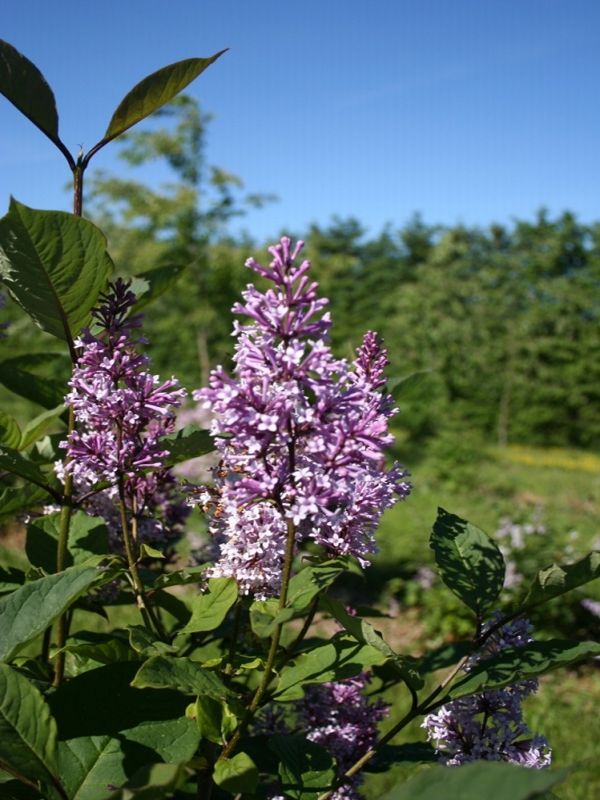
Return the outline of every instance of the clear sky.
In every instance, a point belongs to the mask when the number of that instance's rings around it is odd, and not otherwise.
[[[384,223],[401,224],[416,210],[429,222],[479,224],[531,216],[544,204],[553,214],[569,208],[585,221],[600,219],[600,99],[600,3],[595,0],[194,0],[78,0],[0,0],[0,35],[31,59],[43,72],[57,95],[61,137],[74,153],[82,142],[86,150],[100,138],[117,103],[140,78],[166,64],[191,56],[206,56],[227,46],[231,50],[193,84],[192,91],[215,118],[209,129],[208,160],[243,177],[247,190],[277,193],[279,202],[247,216],[243,224],[257,239],[283,230],[300,231],[309,221],[327,222],[332,214],[356,216],[375,233]],[[0,97],[0,210],[6,207],[9,194],[36,208],[68,208],[66,163],[52,145],[6,101]],[[97,167],[116,170],[115,147],[108,146],[94,161]]]

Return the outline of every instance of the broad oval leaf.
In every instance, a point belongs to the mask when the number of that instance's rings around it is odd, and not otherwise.
[[[113,114],[102,142],[104,144],[120,135],[146,117],[170,101],[178,94],[226,51],[223,50],[208,58],[193,58],[180,61],[162,68],[143,79],[126,95]]]
[[[271,735],[268,740],[268,748],[275,753],[279,760],[279,773],[282,784],[282,789],[286,796],[298,800],[314,800],[315,796],[324,792],[331,787],[336,777],[333,759],[330,753],[322,747],[300,735]]]
[[[54,426],[59,418],[65,410],[64,404],[61,404],[56,407],[46,411],[29,421],[23,430],[17,448],[20,450],[25,450],[36,441],[44,436],[50,428]]]
[[[465,676],[453,684],[447,695],[441,703],[486,690],[504,687],[522,680],[533,678],[553,670],[564,667],[582,660],[600,655],[600,643],[592,642],[575,642],[564,640],[550,640],[530,643],[523,647],[506,648],[493,658],[486,659],[474,665]]]
[[[567,774],[566,770],[539,770],[516,766],[511,764],[485,761],[477,761],[457,768],[437,766],[420,773],[415,777],[394,788],[384,796],[382,800],[447,800],[480,800],[487,797],[496,800],[530,800],[541,797],[542,793],[563,781]]]
[[[233,578],[222,577],[208,579],[208,592],[195,597],[192,602],[192,617],[181,633],[191,633],[209,631],[216,629],[221,625],[230,609],[238,599],[238,587],[236,582]]]
[[[14,298],[39,327],[57,337],[70,342],[90,320],[90,313],[104,287],[114,266],[106,249],[106,239],[103,233],[89,221],[65,212],[34,210],[12,199],[8,213],[0,221],[0,276]]]
[[[131,761],[131,750],[123,741],[108,735],[78,737],[59,742],[58,761],[62,781],[70,800],[106,800],[108,785],[121,786],[128,780],[127,760]],[[129,749],[128,757],[123,751]]]
[[[58,116],[54,94],[41,72],[33,63],[6,41],[0,39],[0,91],[12,104],[57,145],[61,143],[58,134]]]
[[[504,583],[505,569],[504,559],[499,549],[486,533],[463,519],[440,508],[430,539],[430,546],[433,550],[440,574],[447,587],[480,617],[494,603],[501,591]]]
[[[221,759],[216,762],[213,777],[215,783],[223,789],[233,794],[241,793],[253,795],[258,785],[259,777],[258,770],[251,758],[245,752],[239,752],[231,758]]]
[[[108,530],[103,519],[91,516],[82,511],[76,511],[71,518],[66,558],[66,566],[77,564],[82,565],[91,558],[108,554]],[[35,520],[28,527],[26,542],[26,553],[31,564],[42,568],[49,573],[55,573],[57,568],[56,557],[59,535],[60,513],[43,516]]]
[[[600,576],[600,551],[593,551],[578,561],[566,565],[553,564],[541,570],[537,575],[522,604],[524,610],[540,605],[573,589],[590,582]]]
[[[11,768],[16,772],[30,779],[38,779],[45,783],[52,782],[57,774],[56,756],[57,750],[57,731],[56,724],[42,695],[27,679],[7,665],[0,663],[0,762]]]
[[[48,627],[82,595],[95,583],[101,581],[102,573],[94,566],[75,566],[58,573],[27,583],[7,596],[0,599],[0,661],[10,661],[19,650],[39,635]]]
[[[307,608],[316,596],[330,586],[340,574],[349,569],[349,565],[347,560],[341,558],[328,560],[316,565],[309,565],[292,577],[289,584],[287,605],[293,607],[295,611],[301,611]]]
[[[144,663],[131,682],[131,686],[135,688],[172,689],[185,694],[207,696],[217,699],[224,699],[231,696],[231,692],[224,684],[216,673],[203,668],[201,664],[185,657],[176,658],[163,656],[154,656]]]

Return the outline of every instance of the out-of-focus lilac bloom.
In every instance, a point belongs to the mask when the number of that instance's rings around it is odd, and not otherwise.
[[[426,716],[422,725],[427,731],[428,739],[434,742],[443,763],[452,766],[480,760],[506,761],[528,767],[543,768],[549,766],[551,759],[551,751],[547,741],[543,736],[532,736],[522,716],[522,701],[538,689],[538,680],[526,680],[497,690],[487,691],[453,701]],[[525,620],[516,620],[499,629],[488,638],[484,647],[484,652],[471,658],[464,667],[468,671],[477,663],[495,655],[506,647],[521,647],[532,641],[530,624]],[[497,621],[496,616],[487,624],[487,630]]]

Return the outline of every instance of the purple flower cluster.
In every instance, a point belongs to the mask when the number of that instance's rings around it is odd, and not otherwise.
[[[243,295],[244,304],[235,304],[233,311],[248,320],[246,324],[235,323],[234,334],[237,338],[233,378],[220,366],[211,373],[210,386],[194,394],[215,416],[211,428],[222,456],[216,486],[200,494],[199,501],[212,516],[211,531],[221,543],[221,556],[212,574],[234,576],[245,594],[270,595],[278,592],[288,523],[294,524],[297,541],[313,540],[332,554],[351,554],[366,564],[365,557],[374,551],[374,531],[383,511],[411,491],[404,471],[397,465],[386,471],[382,451],[394,438],[388,433],[388,420],[395,410],[391,398],[384,392],[386,355],[374,333],[368,332],[353,364],[334,358],[328,343],[330,315],[322,312],[328,301],[317,296],[317,284],[309,279],[310,262],[295,263],[304,243],[300,242],[292,250],[288,237],[269,249],[273,259],[268,268],[249,258],[247,266],[273,285],[264,292],[249,284]]]
[[[356,677],[348,680],[308,686],[304,697],[297,705],[297,712],[300,725],[308,740],[324,747],[336,760],[338,776],[342,775],[363,755],[376,744],[378,723],[388,715],[389,707],[382,701],[370,702],[363,693],[369,678],[368,674],[364,673]],[[362,781],[362,775],[357,775],[334,792],[331,800],[359,800],[361,796],[356,790]]]
[[[267,706],[255,723],[254,732],[265,735],[298,733],[327,750],[336,761],[338,778],[342,776],[359,758],[375,745],[377,738],[377,725],[389,714],[389,706],[382,701],[372,702],[363,694],[370,677],[367,672],[350,679],[308,686],[302,699],[293,704],[293,708],[284,712],[281,706]],[[331,800],[359,800],[363,796],[357,791],[363,779],[359,773],[331,794]],[[271,800],[283,800],[277,793]]]
[[[426,716],[422,725],[427,731],[428,739],[434,742],[443,762],[447,765],[459,765],[476,760],[506,761],[531,768],[543,768],[549,766],[551,759],[551,751],[546,739],[541,736],[532,736],[522,716],[522,701],[538,689],[538,680],[526,680],[500,689],[487,691],[453,701],[441,707],[435,712]],[[480,661],[490,657],[507,647],[521,647],[532,641],[530,624],[525,620],[517,620],[504,626],[490,636],[484,645],[484,653],[473,657],[465,666],[466,672]],[[497,619],[492,619],[488,624],[488,629]]]
[[[135,482],[144,470],[160,470],[166,453],[159,438],[173,430],[175,409],[185,394],[174,378],[160,384],[159,378],[148,371],[148,358],[135,351],[141,340],[134,337],[134,330],[140,326],[140,317],[128,314],[137,299],[122,280],[110,285],[111,292],[102,297],[102,305],[92,313],[101,330],[96,336],[87,328],[75,343],[81,352],[70,381],[71,390],[64,400],[74,409],[76,428],[61,446],[67,449],[67,462],[58,466],[59,472],[71,472],[77,485],[83,490],[105,480],[114,486],[121,477],[128,483],[132,498],[140,491]]]

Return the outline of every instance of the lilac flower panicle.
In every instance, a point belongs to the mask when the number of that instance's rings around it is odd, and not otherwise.
[[[538,689],[538,680],[525,680],[500,689],[487,691],[452,701],[426,716],[422,726],[427,731],[428,739],[434,742],[441,761],[447,765],[454,766],[477,760],[507,761],[515,764],[538,769],[549,766],[551,762],[551,750],[544,736],[531,735],[522,715],[522,701]],[[531,636],[531,624],[522,619],[507,624],[491,635],[485,643],[483,655],[479,654],[470,658],[464,668],[467,672],[477,663],[495,655],[507,647],[522,647],[533,640]],[[489,621],[484,631],[488,629],[497,621],[497,616]]]
[[[137,297],[121,279],[110,285],[110,291],[101,297],[101,303],[92,313],[95,323],[95,330],[85,329],[75,343],[80,353],[70,381],[70,391],[65,400],[73,409],[77,427],[60,446],[66,449],[67,459],[56,463],[56,471],[63,480],[67,473],[72,474],[77,494],[84,497],[99,481],[111,484],[101,492],[91,493],[83,505],[90,514],[104,517],[109,530],[109,545],[112,552],[123,552],[120,516],[116,505],[118,480],[123,479],[128,510],[136,516],[138,542],[164,547],[181,535],[183,522],[190,511],[177,495],[175,477],[162,465],[167,454],[159,439],[174,430],[175,411],[185,393],[174,378],[163,382],[149,371],[149,359],[135,349],[145,340],[135,334],[141,326],[141,315],[130,314]]]
[[[300,242],[293,248],[286,237],[270,249],[273,259],[267,268],[251,258],[245,264],[272,285],[263,293],[250,283],[232,310],[245,320],[234,323],[236,342],[232,377],[220,366],[211,373],[209,387],[193,394],[214,414],[212,429],[222,459],[214,491],[219,498],[205,507],[211,514],[211,531],[221,544],[221,556],[211,574],[235,576],[243,592],[263,596],[278,593],[288,523],[295,525],[297,541],[313,540],[333,555],[353,554],[366,566],[366,557],[375,550],[374,532],[382,512],[411,491],[405,472],[398,464],[386,471],[382,452],[392,441],[387,422],[396,409],[384,390],[387,356],[375,333],[368,331],[353,363],[334,358],[327,341],[331,320],[325,309],[328,301],[317,296],[317,284],[309,279],[310,262],[296,262],[304,243]]]
[[[287,714],[281,710],[281,706],[268,706],[262,710],[254,726],[254,733],[267,735],[291,733],[299,733],[325,749],[336,761],[337,775],[341,776],[363,755],[376,744],[378,723],[389,714],[389,706],[382,701],[371,701],[364,693],[370,677],[369,673],[363,673],[353,678],[306,687],[304,698],[293,704]],[[358,790],[362,780],[362,775],[356,775],[330,795],[332,800],[361,800],[362,796]],[[269,800],[279,800],[280,795],[274,795]]]

